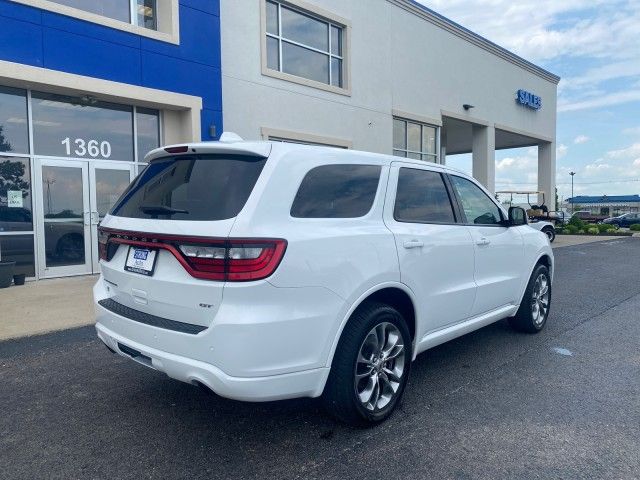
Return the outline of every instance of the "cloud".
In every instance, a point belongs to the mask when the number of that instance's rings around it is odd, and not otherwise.
[[[606,157],[612,159],[627,159],[635,157],[640,157],[640,143],[635,143],[630,146],[622,149],[613,150],[609,151],[605,154]]]
[[[580,101],[565,100],[558,103],[558,112],[566,112],[582,110],[600,107],[607,107],[636,101],[640,101],[640,88],[638,90],[615,92],[586,100]]]
[[[556,158],[559,159],[565,156],[568,150],[568,148],[567,146],[563,144],[559,144],[556,149]]]
[[[623,129],[622,133],[626,135],[640,136],[640,126],[636,126],[638,127],[631,127]]]
[[[589,137],[584,135],[578,135],[574,140],[574,144],[581,144],[586,143],[589,139]]]

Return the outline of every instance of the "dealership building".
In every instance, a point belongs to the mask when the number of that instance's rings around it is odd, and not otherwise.
[[[538,188],[554,199],[556,106],[558,77],[411,0],[86,0],[0,0],[0,259],[17,261],[17,271],[37,279],[97,272],[97,224],[143,165],[145,152],[162,144],[218,139],[224,128],[245,138],[316,144],[391,154],[445,164],[449,155],[472,153],[473,175],[491,191],[495,184],[495,150],[531,146],[538,147]]]

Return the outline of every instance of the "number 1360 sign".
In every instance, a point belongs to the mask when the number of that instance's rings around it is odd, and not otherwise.
[[[95,158],[96,157],[109,158],[111,155],[111,144],[107,141],[100,141],[92,139],[88,141],[80,138],[72,139],[68,137],[61,141],[61,144],[65,146],[66,151],[66,155],[70,156],[73,154],[80,157],[84,157],[88,155]]]

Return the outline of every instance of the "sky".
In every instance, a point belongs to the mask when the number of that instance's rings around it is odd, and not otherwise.
[[[575,172],[574,195],[640,194],[640,0],[418,0],[428,7],[562,78],[558,87],[557,157],[557,180],[559,196],[563,199],[571,196],[571,171]],[[496,189],[537,189],[537,148],[496,151]],[[470,171],[471,160],[469,155],[447,157],[447,164]]]

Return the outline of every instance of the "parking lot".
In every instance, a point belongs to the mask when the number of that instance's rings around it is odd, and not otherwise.
[[[111,354],[95,337],[91,326],[0,343],[0,477],[9,479],[28,478],[539,478],[640,478],[640,238],[622,238],[555,249],[556,271],[551,314],[545,332],[534,336],[515,333],[502,321],[418,356],[401,409],[386,423],[376,428],[361,430],[344,427],[325,415],[316,400],[309,399],[261,404],[249,404],[222,399]]]

